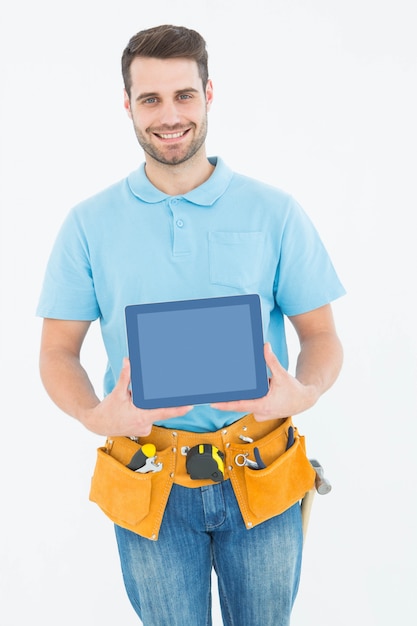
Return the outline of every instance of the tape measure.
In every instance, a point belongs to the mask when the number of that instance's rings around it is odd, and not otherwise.
[[[216,447],[210,444],[199,444],[189,449],[187,453],[186,462],[186,468],[188,473],[193,480],[200,479],[210,479],[214,482],[221,482],[224,478],[224,454]]]

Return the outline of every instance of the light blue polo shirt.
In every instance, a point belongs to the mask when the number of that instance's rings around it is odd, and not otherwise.
[[[317,232],[308,217],[292,197],[278,189],[234,172],[219,158],[210,158],[216,169],[204,184],[184,195],[169,196],[154,187],[147,178],[144,165],[124,179],[73,208],[67,217],[58,235],[49,260],[37,312],[40,317],[70,320],[99,320],[108,360],[104,381],[104,394],[110,393],[118,379],[127,349],[124,314],[125,305],[133,304],[254,293],[261,297],[264,336],[283,365],[289,367],[283,317],[307,312],[330,302],[345,293]],[[167,427],[199,431],[217,430],[239,418],[242,414],[217,411],[206,405],[197,406],[185,416],[160,423]]]

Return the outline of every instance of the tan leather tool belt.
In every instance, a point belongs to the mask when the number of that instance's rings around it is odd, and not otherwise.
[[[166,504],[173,484],[191,488],[214,484],[210,479],[192,480],[186,469],[186,451],[196,445],[207,443],[217,447],[224,455],[224,480],[231,480],[245,525],[249,529],[283,512],[303,497],[314,486],[315,472],[306,456],[304,439],[293,425],[291,418],[257,422],[252,415],[248,415],[216,432],[200,433],[153,426],[150,436],[138,438],[136,442],[126,437],[108,438],[105,446],[98,448],[96,464],[91,484],[90,499],[97,504],[113,522],[151,540],[157,540]],[[134,454],[147,442],[156,446],[156,458],[150,472],[142,473],[126,468]],[[264,468],[255,470],[255,448]]]

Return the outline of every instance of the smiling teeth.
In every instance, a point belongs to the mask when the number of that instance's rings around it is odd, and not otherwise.
[[[164,139],[178,138],[184,135],[185,133],[185,131],[181,131],[183,132],[179,132],[171,134],[159,134],[160,137]]]

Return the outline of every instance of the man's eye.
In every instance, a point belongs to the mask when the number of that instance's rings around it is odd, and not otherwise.
[[[145,105],[146,104],[153,104],[158,100],[154,97],[151,97],[144,100]]]
[[[180,94],[179,97],[180,100],[187,100],[191,98],[192,97],[188,94]]]

